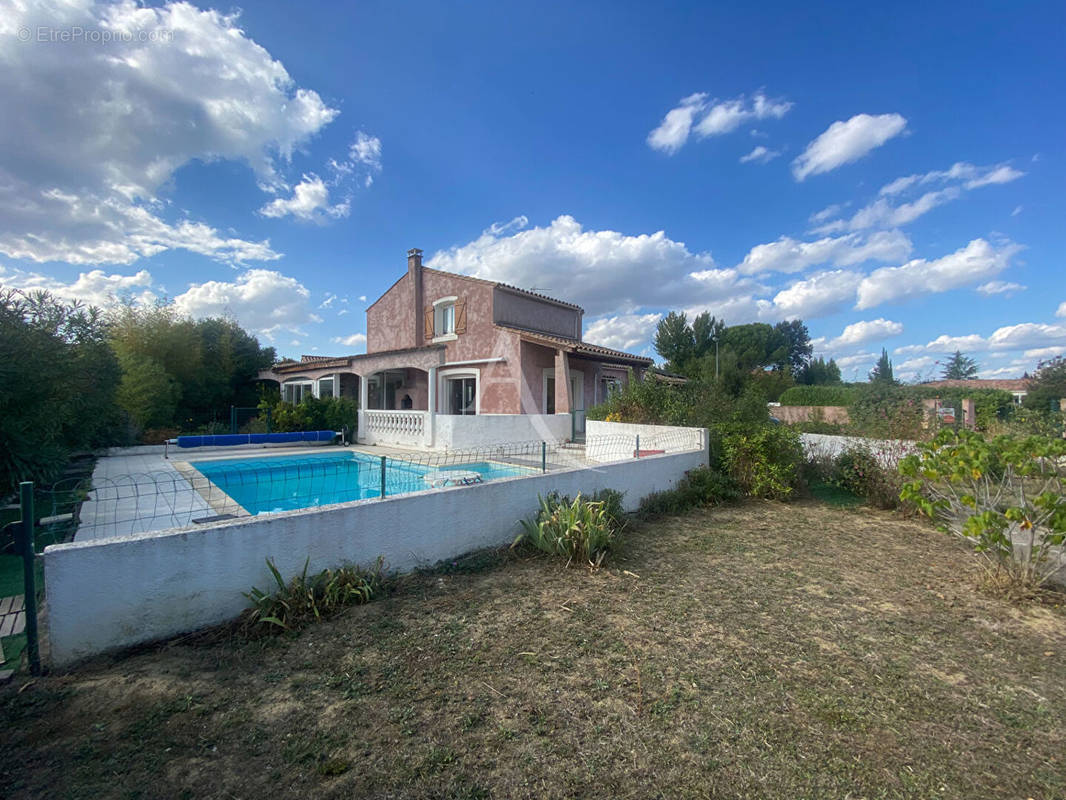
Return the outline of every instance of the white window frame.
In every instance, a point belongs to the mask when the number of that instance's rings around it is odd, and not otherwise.
[[[448,415],[452,414],[449,408],[450,396],[448,389],[448,381],[453,379],[466,378],[473,378],[475,382],[475,415],[480,415],[481,388],[480,369],[463,367],[450,369],[438,369],[437,402],[437,413]]]
[[[577,378],[576,387],[580,395],[581,403],[577,403],[573,393],[571,397],[571,412],[575,409],[584,409],[584,371],[571,369],[569,372],[571,381]],[[547,400],[548,396],[547,389],[549,378],[555,378],[555,367],[543,368],[542,389],[542,408],[546,410],[548,406]],[[557,411],[555,413],[567,413]],[[572,385],[571,390],[575,387]]]
[[[321,398],[323,397],[322,390],[322,384],[329,381],[331,388],[331,393],[329,397],[338,397],[338,384],[339,382],[336,376],[331,376],[319,378],[315,383],[315,387],[316,397]]]
[[[433,342],[450,341],[458,338],[455,331],[456,317],[456,304],[458,300],[458,296],[449,296],[440,298],[433,303],[433,317],[434,323]],[[445,328],[446,313],[450,309],[451,314],[450,323],[450,330]]]
[[[283,382],[281,389],[282,398],[285,402],[296,405],[304,401],[309,396],[316,396],[316,382],[309,379],[293,379]],[[298,387],[300,390],[301,397],[298,401],[288,399],[286,389],[296,390]],[[295,390],[291,393],[295,399]]]

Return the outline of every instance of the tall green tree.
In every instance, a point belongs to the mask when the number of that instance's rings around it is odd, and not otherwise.
[[[667,369],[680,374],[689,375],[698,370],[697,363],[705,357],[714,353],[716,338],[720,340],[725,324],[707,312],[697,315],[690,325],[684,312],[670,312],[658,325],[653,340],[653,346],[662,358]]]
[[[1060,355],[1050,360],[1039,363],[1037,370],[1033,376],[1023,403],[1026,408],[1041,411],[1052,411],[1056,409],[1059,400],[1066,397],[1066,355]]]
[[[960,350],[956,350],[954,354],[946,361],[942,373],[942,378],[946,380],[964,380],[975,379],[978,374],[978,364],[974,359],[966,356]]]
[[[802,368],[797,379],[797,383],[808,385],[834,385],[842,382],[840,369],[832,357],[827,363],[822,356],[809,362]]]
[[[773,329],[779,340],[778,350],[781,354],[775,366],[779,369],[787,369],[797,380],[810,361],[812,353],[809,332],[802,320],[796,319],[778,323]]]
[[[114,397],[120,367],[107,342],[106,322],[98,310],[76,303],[64,303],[46,292],[24,292],[0,289],[0,496],[23,480],[46,482],[54,479],[65,464],[69,451],[112,443],[117,434],[120,420]]]
[[[193,428],[215,420],[228,421],[230,405],[255,406],[258,398],[254,383],[258,370],[269,366],[276,359],[273,348],[264,348],[232,319],[216,318],[194,321],[179,314],[172,305],[161,304],[149,307],[126,305],[115,312],[111,332],[111,342],[123,366],[122,387],[118,395],[120,404],[141,427],[166,427]]]
[[[695,352],[695,343],[692,329],[684,312],[671,312],[659,322],[653,340],[653,346],[657,353],[663,358],[665,368],[671,371],[678,372],[691,362]]]
[[[893,373],[893,365],[887,354],[887,349],[883,348],[881,356],[874,368],[869,374],[869,380],[871,383],[896,384]]]

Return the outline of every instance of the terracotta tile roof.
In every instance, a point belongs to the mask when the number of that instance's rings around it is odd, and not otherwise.
[[[975,379],[961,380],[957,379],[930,381],[920,385],[935,388],[961,388],[984,389],[999,389],[1007,391],[1027,391],[1030,384],[1030,379],[1021,378],[1017,379]]]
[[[647,366],[653,363],[652,359],[566,337],[554,335],[506,324],[498,324],[498,327],[514,330],[521,334],[523,338],[555,347],[559,347],[578,354],[589,355],[618,360]]]

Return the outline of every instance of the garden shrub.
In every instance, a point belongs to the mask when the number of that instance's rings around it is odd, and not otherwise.
[[[854,387],[839,385],[797,385],[788,389],[780,396],[779,401],[781,405],[790,406],[850,406],[858,397],[858,390]]]
[[[791,496],[799,476],[799,467],[803,460],[803,453],[798,433],[785,426],[763,426],[729,434],[723,437],[721,444],[721,463],[732,480],[746,495],[774,499],[785,499]]]
[[[274,432],[309,431],[320,430],[340,431],[346,425],[354,432],[358,426],[358,406],[354,400],[342,397],[320,398],[311,397],[298,404],[293,404],[280,401],[273,405],[266,403],[260,405],[259,420],[265,421],[267,407],[271,412],[271,427]]]
[[[628,384],[622,391],[614,393],[603,403],[587,410],[587,418],[591,420],[623,421],[627,423],[709,427],[724,423],[760,423],[768,420],[765,395],[756,385],[749,386],[738,395],[731,394],[720,384],[695,379],[680,385],[670,384],[651,378],[636,381],[631,375]]]
[[[884,509],[893,509],[899,507],[903,480],[899,472],[893,465],[886,463],[886,459],[877,455],[869,447],[857,444],[848,447],[834,459],[831,477],[827,482],[839,488],[866,499],[874,506]]]
[[[301,574],[286,582],[273,562],[268,558],[266,563],[276,583],[274,592],[266,592],[254,587],[245,595],[253,605],[243,614],[242,623],[246,630],[270,630],[277,631],[297,629],[312,621],[332,615],[346,606],[367,603],[381,590],[384,579],[384,559],[380,556],[374,566],[368,569],[350,566],[332,570],[327,569],[313,576],[307,576],[309,558]]]
[[[539,497],[540,507],[538,514],[533,518],[519,521],[524,531],[516,539],[512,545],[526,544],[551,555],[567,557],[567,566],[576,560],[595,568],[603,563],[618,531],[613,524],[603,501],[595,501],[584,498],[579,494],[572,502],[552,491],[545,497]]]
[[[970,541],[985,558],[993,577],[1013,588],[1041,587],[1063,564],[1060,548],[1066,538],[1066,440],[1034,436],[1022,437],[999,436],[989,439],[974,432],[944,430],[930,442],[919,445],[919,453],[902,460],[900,470],[909,480],[904,484],[901,496],[940,524],[941,529]]]
[[[716,470],[706,467],[701,467],[687,472],[675,489],[652,493],[643,499],[638,512],[641,517],[648,517],[684,513],[694,508],[712,506],[737,500],[742,494],[729,477]]]

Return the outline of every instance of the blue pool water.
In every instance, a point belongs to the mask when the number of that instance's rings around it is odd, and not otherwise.
[[[257,458],[196,462],[191,465],[252,515],[381,497],[381,462],[379,457],[349,451],[344,453],[296,458]],[[452,473],[458,478],[462,472],[476,473],[482,481],[533,474],[540,470],[492,462],[465,463],[440,467],[423,465],[389,458],[386,464],[385,496],[427,490]]]

